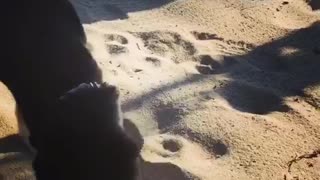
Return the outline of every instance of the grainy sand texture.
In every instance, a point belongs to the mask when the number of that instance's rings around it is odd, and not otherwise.
[[[72,0],[85,28],[88,39],[87,46],[103,71],[105,80],[121,88],[123,114],[131,123],[129,132],[143,145],[142,154],[144,161],[141,168],[143,180],[313,180],[320,180],[320,12],[316,11],[317,7],[308,5],[305,0]],[[31,179],[30,157],[18,146],[14,135],[17,131],[14,101],[6,89],[2,86],[0,100],[0,134],[3,138],[0,142],[0,173],[4,179],[15,176],[19,179]],[[8,142],[12,137],[15,143]]]

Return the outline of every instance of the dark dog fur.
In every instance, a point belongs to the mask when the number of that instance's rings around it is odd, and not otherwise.
[[[139,154],[134,143],[127,137],[122,128],[113,122],[121,121],[119,112],[119,108],[116,104],[118,96],[115,88],[104,86],[92,88],[87,85],[58,99],[67,92],[83,83],[95,82],[102,83],[102,77],[101,72],[89,52],[85,47],[86,39],[83,28],[77,15],[71,4],[66,0],[11,0],[3,2],[1,6],[0,17],[2,25],[0,32],[2,42],[0,58],[0,80],[4,82],[12,92],[22,113],[31,135],[31,143],[37,151],[34,167],[36,171],[37,178],[46,180],[55,179],[108,179],[129,180],[134,179],[135,159]]]
[[[35,165],[38,177],[48,180],[52,179],[109,179],[130,180],[136,177],[136,158],[139,154],[137,147],[129,137],[123,133],[123,127],[121,115],[119,114],[118,99],[119,94],[117,88],[113,86],[102,85],[97,87],[92,87],[87,84],[83,84],[78,88],[67,94],[58,100],[54,119],[48,124],[51,128],[42,133],[47,138],[42,138],[43,142],[39,142],[38,150],[39,152],[35,160]],[[68,119],[67,122],[62,120]],[[47,119],[53,118],[49,116]],[[49,169],[51,173],[47,172]]]

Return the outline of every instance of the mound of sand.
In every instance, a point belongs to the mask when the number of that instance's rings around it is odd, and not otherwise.
[[[122,92],[125,115],[139,129],[140,133],[133,133],[143,146],[142,154],[144,161],[142,165],[143,179],[166,180],[265,179],[319,179],[320,157],[320,101],[320,70],[320,15],[309,6],[305,0],[212,0],[116,0],[72,0],[85,26],[89,41],[88,47],[103,70],[105,80],[119,86]],[[1,124],[5,124],[0,134],[12,134],[16,126],[12,98],[1,100]]]

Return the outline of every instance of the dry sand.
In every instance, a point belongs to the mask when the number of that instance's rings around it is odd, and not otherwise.
[[[88,47],[103,70],[105,80],[121,87],[123,109],[127,118],[139,129],[141,138],[137,132],[133,133],[143,146],[142,155],[145,161],[142,166],[144,180],[249,180],[253,179],[270,180],[290,180],[297,179],[320,180],[320,45],[320,13],[315,11],[303,0],[142,0],[72,0],[84,24],[88,38]],[[0,120],[1,128],[0,135],[4,137],[17,131],[12,98],[1,96]],[[22,158],[14,172],[19,172],[20,179],[28,179],[30,172],[30,158],[22,153],[14,156]],[[1,152],[0,172],[6,174],[9,160],[5,160],[13,155],[8,150]],[[3,175],[9,177],[13,175]]]

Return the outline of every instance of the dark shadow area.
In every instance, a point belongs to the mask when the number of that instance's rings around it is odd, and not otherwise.
[[[218,65],[223,68],[219,69],[214,63],[209,65],[216,67],[216,73],[226,73],[233,81],[218,89],[219,94],[223,96],[235,109],[245,112],[257,114],[266,114],[275,111],[287,111],[290,109],[283,104],[283,98],[290,96],[309,96],[304,92],[305,88],[318,84],[320,81],[320,54],[319,50],[320,46],[320,23],[316,22],[309,27],[300,29],[293,31],[286,36],[272,41],[257,47],[245,55],[225,57],[223,63]],[[237,69],[227,68],[230,64],[230,59],[234,59],[238,61]],[[214,72],[209,74],[216,74]]]
[[[271,91],[264,88],[258,87],[253,86],[245,83],[244,82],[240,83],[236,81],[226,85],[222,88],[218,90],[219,94],[223,96],[233,107],[241,111],[256,114],[265,114],[272,111],[278,111],[285,112],[290,109],[282,103],[282,98],[276,95]]]
[[[165,104],[161,102],[160,104],[155,107],[155,112],[154,112],[156,120],[157,120],[159,129],[165,129],[179,123],[182,119],[185,114],[186,116],[186,112],[182,111],[184,110],[171,103]]]
[[[198,180],[200,179],[191,174],[187,172],[175,165],[170,163],[152,163],[144,161],[142,166],[143,172],[143,176],[142,174],[143,180]]]
[[[229,153],[229,149],[228,149],[229,147],[222,142],[220,141],[218,141],[212,145],[214,147],[212,148],[214,153],[217,156],[215,157],[220,157],[225,155]]]
[[[175,0],[93,0],[89,1],[85,0],[71,0],[76,9],[79,16],[83,24],[84,23],[92,23],[103,20],[111,20],[124,19],[128,18],[128,13],[146,10],[160,7],[174,1]]]
[[[290,96],[301,96],[309,98],[314,98],[305,93],[304,89],[320,83],[320,23],[316,22],[309,27],[295,30],[285,36],[254,48],[251,51],[244,55],[224,57],[224,61],[216,62],[211,58],[207,56],[203,56],[200,60],[199,64],[211,67],[209,73],[204,73],[189,75],[183,80],[166,85],[125,103],[123,106],[124,111],[128,111],[137,109],[142,106],[143,102],[160,94],[163,94],[170,90],[180,88],[185,85],[213,79],[215,74],[226,74],[233,80],[219,87],[213,86],[213,91],[217,92],[221,95],[237,110],[256,114],[266,114],[275,111],[280,111],[284,112],[290,109],[283,104],[283,98]],[[316,102],[320,99],[310,100]]]
[[[275,111],[287,111],[290,109],[283,104],[283,98],[290,96],[302,96],[310,98],[305,92],[305,88],[318,84],[320,80],[320,23],[316,22],[309,27],[300,29],[293,31],[286,36],[254,48],[248,54],[237,56],[225,56],[222,62],[217,62],[209,56],[204,56],[199,60],[200,65],[197,67],[199,72],[204,75],[219,74],[227,74],[233,81],[220,88],[217,88],[218,93],[224,97],[235,109],[245,112],[257,114],[266,114]],[[315,102],[320,99],[310,100]],[[313,104],[319,106],[319,102]]]
[[[242,63],[247,63],[237,70],[231,71],[224,71],[234,80],[220,90],[221,94],[225,97],[232,106],[238,110],[258,114],[266,114],[273,111],[285,111],[290,110],[282,104],[283,97],[294,96],[307,96],[304,90],[309,87],[320,83],[320,55],[318,51],[320,44],[320,23],[317,22],[309,27],[296,30],[286,36],[260,46],[254,49],[246,55],[231,57],[238,60]],[[240,85],[239,81],[246,82]]]
[[[312,10],[319,10],[320,8],[320,1],[318,0],[311,0],[309,3],[312,8]]]
[[[163,148],[169,151],[175,153],[173,152],[177,152],[182,148],[182,144],[179,141],[172,139],[166,139],[168,140],[164,140],[162,143]]]

